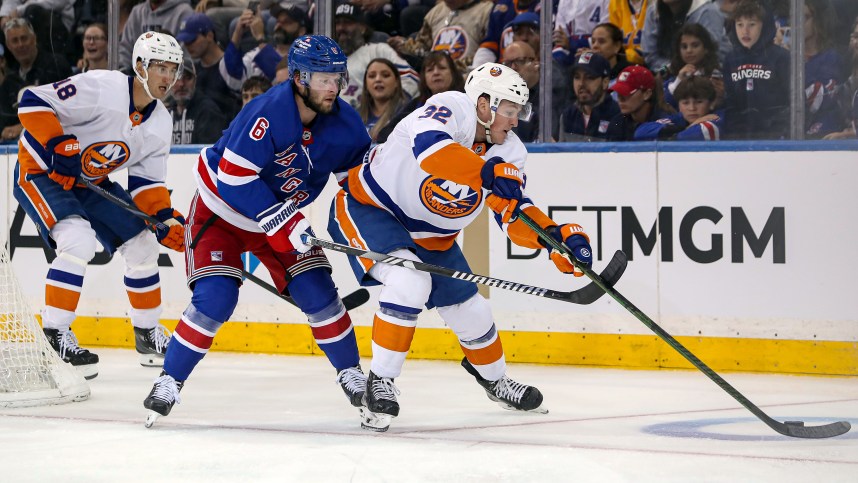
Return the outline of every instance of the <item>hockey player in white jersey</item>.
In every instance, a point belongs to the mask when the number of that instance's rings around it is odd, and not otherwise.
[[[130,315],[141,365],[162,366],[170,334],[159,322],[161,299],[158,267],[159,243],[177,251],[184,251],[184,217],[172,207],[165,180],[172,129],[171,117],[161,102],[176,81],[183,56],[182,49],[172,36],[147,31],[137,39],[133,51],[135,76],[127,76],[117,71],[95,70],[54,83],[31,88],[23,94],[18,112],[24,130],[20,139],[18,161],[15,170],[14,196],[36,225],[43,239],[57,254],[47,274],[43,323],[45,335],[64,361],[69,362],[88,378],[96,377],[98,356],[80,347],[71,328],[83,285],[87,264],[95,254],[97,240],[109,254],[118,251],[125,261],[124,282],[131,306]],[[90,190],[79,179],[91,181],[114,195],[135,203],[143,211],[159,219],[166,227],[151,235],[144,222]],[[128,192],[108,178],[109,173],[128,168]]]
[[[365,163],[350,170],[347,183],[334,199],[328,231],[337,242],[468,272],[470,268],[455,240],[460,231],[475,219],[485,202],[494,212],[496,221],[515,244],[534,249],[548,249],[552,260],[562,272],[575,273],[573,264],[546,246],[516,215],[521,209],[567,246],[586,267],[592,263],[588,238],[581,227],[575,224],[558,225],[535,206],[524,190],[524,166],[527,150],[511,129],[530,114],[527,85],[515,71],[500,64],[488,63],[477,68],[466,78],[465,93],[451,91],[436,94],[397,125],[387,142],[372,149]],[[371,370],[368,376],[365,404],[371,413],[361,423],[366,430],[386,431],[391,419],[399,414],[394,378],[399,376],[411,343],[419,313],[425,308],[436,308],[444,321],[456,333],[465,356],[461,364],[483,386],[489,398],[507,409],[543,412],[543,396],[537,388],[516,382],[506,375],[506,361],[489,305],[473,283],[351,257],[350,264],[363,285],[383,284],[373,324]]]

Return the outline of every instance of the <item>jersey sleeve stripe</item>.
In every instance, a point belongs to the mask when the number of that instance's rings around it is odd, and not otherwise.
[[[64,131],[56,114],[53,110],[42,110],[27,112],[19,111],[19,119],[26,132],[41,146],[45,145],[51,138],[62,135]]]
[[[457,143],[451,142],[420,161],[421,168],[432,175],[458,183],[467,185],[476,191],[482,190],[482,182],[480,174],[484,161],[472,151]]]
[[[413,153],[416,159],[420,162],[428,156],[447,145],[454,142],[448,133],[440,131],[426,131],[415,136],[414,142]]]
[[[219,173],[224,173],[231,176],[238,177],[256,177],[258,172],[257,170],[250,169],[231,163],[228,159],[222,158],[219,163],[218,168]]]
[[[19,111],[23,110],[27,111],[36,110],[43,110],[47,109],[53,111],[53,109],[49,103],[39,97],[30,90],[28,88],[24,93],[19,104]]]
[[[239,167],[254,171],[256,173],[258,173],[263,169],[250,161],[238,154],[228,149],[224,149],[223,158],[230,163]]]

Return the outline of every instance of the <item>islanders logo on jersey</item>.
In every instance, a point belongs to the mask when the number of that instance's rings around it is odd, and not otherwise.
[[[124,142],[118,141],[103,142],[95,143],[87,147],[81,155],[82,169],[83,174],[88,177],[95,178],[105,176],[118,168],[128,161],[130,157],[130,152],[128,146]]]
[[[464,30],[458,26],[450,26],[440,30],[433,40],[432,51],[446,51],[454,61],[463,57],[467,54],[469,46],[469,41],[468,36]]]
[[[420,185],[420,199],[424,206],[431,212],[447,218],[458,218],[466,216],[472,213],[481,205],[482,193],[472,190],[469,186],[458,184],[448,180],[432,176],[428,176]]]

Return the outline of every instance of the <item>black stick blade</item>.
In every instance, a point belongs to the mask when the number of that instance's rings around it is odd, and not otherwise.
[[[617,283],[625,271],[627,264],[627,255],[619,249],[605,268],[599,275],[608,287],[612,287]],[[606,292],[594,282],[590,282],[588,285],[578,290],[569,293],[569,302],[585,305],[590,304],[602,297]]]
[[[784,435],[798,438],[813,439],[818,439],[835,437],[847,433],[851,428],[851,424],[846,421],[841,421],[819,426],[805,426],[803,422],[799,421],[785,421],[787,422],[769,425],[779,433]]]
[[[342,298],[343,306],[349,311],[362,305],[368,301],[370,297],[369,292],[365,288],[361,288]]]

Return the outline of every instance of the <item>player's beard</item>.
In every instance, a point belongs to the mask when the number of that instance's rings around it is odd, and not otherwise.
[[[336,102],[336,97],[333,103],[329,106],[325,106],[320,100],[315,99],[313,91],[306,87],[305,94],[301,96],[304,101],[305,105],[310,109],[318,114],[329,114],[333,110],[333,106]],[[319,98],[323,97],[320,93],[318,96]]]

